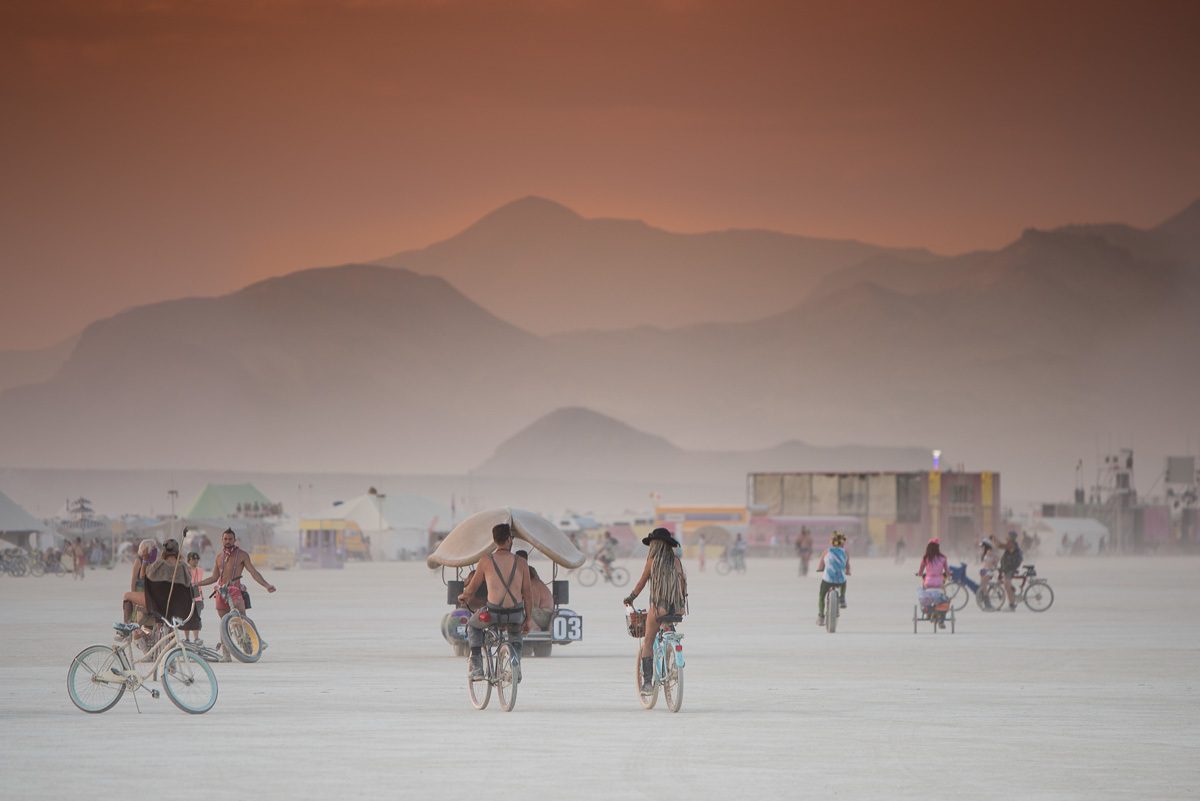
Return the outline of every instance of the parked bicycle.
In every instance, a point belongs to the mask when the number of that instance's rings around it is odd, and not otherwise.
[[[209,665],[185,646],[180,628],[188,617],[156,615],[165,632],[138,657],[134,652],[135,633],[143,628],[134,622],[113,624],[119,634],[125,634],[120,643],[89,646],[73,658],[67,677],[68,693],[73,703],[84,712],[101,713],[113,707],[128,689],[133,692],[136,705],[136,692],[143,689],[148,681],[160,682],[168,697],[180,710],[192,714],[201,714],[211,709],[217,700],[218,690],[216,676]],[[150,697],[157,699],[160,693],[157,689],[149,688]]]
[[[607,564],[594,556],[589,563],[578,570],[577,578],[582,586],[589,587],[595,584],[601,578],[617,587],[624,587],[628,582],[630,577],[628,571],[624,568],[616,565]]]
[[[19,549],[15,548],[9,548],[0,553],[0,573],[6,573],[11,576],[16,577],[20,577],[26,575],[29,571],[29,561],[25,553]]]
[[[1013,594],[1013,606],[1023,602],[1033,612],[1043,612],[1049,609],[1054,601],[1054,593],[1046,579],[1038,578],[1034,564],[1024,566],[1022,571],[1012,576]],[[987,587],[985,602],[994,610],[1003,609],[1007,603],[1003,578],[998,576]]]
[[[683,634],[676,631],[675,625],[683,620],[683,615],[664,615],[659,618],[659,629],[654,638],[651,663],[653,670],[650,693],[642,693],[643,680],[641,650],[640,643],[636,655],[635,681],[639,699],[643,707],[648,710],[656,705],[660,688],[669,710],[676,713],[680,710],[683,698],[685,661],[682,644]],[[639,610],[627,604],[626,608],[627,626],[631,635],[639,640],[645,635],[646,610]]]
[[[981,586],[969,577],[966,563],[962,562],[957,566],[950,566],[949,570],[951,577],[946,583],[943,590],[949,601],[951,606],[956,612],[964,609],[973,597],[978,605],[983,611],[996,611],[991,607],[987,606],[984,595],[980,593]]]
[[[490,621],[491,613],[486,611],[480,614],[480,622],[491,622],[484,631],[484,638],[481,650],[483,674],[477,675],[468,674],[468,689],[471,702],[476,709],[486,709],[494,687],[503,711],[511,711],[515,705],[521,676],[520,660],[515,649],[507,626],[498,626],[495,621]]]

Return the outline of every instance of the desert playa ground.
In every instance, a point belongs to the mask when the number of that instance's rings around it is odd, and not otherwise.
[[[0,578],[0,798],[45,799],[221,794],[236,799],[428,798],[461,795],[495,798],[805,798],[1193,799],[1200,795],[1200,596],[1194,559],[1038,560],[1058,597],[1048,613],[985,614],[972,605],[960,614],[957,633],[911,633],[915,562],[857,561],[839,633],[831,636],[815,625],[816,581],[797,578],[795,561],[752,560],[744,577],[692,572],[692,616],[686,624],[686,693],[681,713],[641,709],[633,691],[633,642],[625,633],[618,589],[572,587],[572,606],[585,617],[585,639],[544,659],[527,659],[516,711],[473,710],[467,701],[463,660],[452,658],[438,630],[445,594],[439,575],[416,563],[351,565],[341,571],[272,572],[279,593],[254,592],[255,616],[270,646],[259,664],[216,664],[220,697],[210,713],[195,717],[140,692],[141,715],[128,694],[107,714],[84,715],[68,700],[65,678],[72,656],[88,644],[110,641],[126,571],[90,571],[83,583],[67,578]],[[210,606],[204,636],[217,640]]]

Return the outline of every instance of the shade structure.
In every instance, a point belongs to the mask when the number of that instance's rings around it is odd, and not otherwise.
[[[587,558],[564,533],[548,520],[534,513],[514,508],[506,507],[481,512],[471,516],[455,527],[427,559],[428,567],[464,567],[475,563],[496,548],[491,531],[496,524],[510,523],[515,537],[524,541],[562,567],[573,568],[581,566]]]

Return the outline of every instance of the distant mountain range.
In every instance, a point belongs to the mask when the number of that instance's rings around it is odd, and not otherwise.
[[[933,256],[926,251],[889,249],[859,242],[818,239],[760,230],[732,230],[695,234],[671,233],[636,220],[585,219],[564,206],[543,198],[527,197],[501,207],[456,236],[418,251],[405,251],[378,262],[446,279],[472,300],[526,330],[539,334],[593,329],[610,330],[650,326],[672,328],[698,322],[746,322],[789,309],[831,273],[875,256],[902,257],[918,263]]]
[[[1200,202],[1151,230],[1098,224],[1028,232],[1004,249],[949,257],[750,231],[681,237],[630,221],[586,220],[551,202],[527,199],[505,207],[451,240],[395,259],[409,266],[347,265],[292,273],[221,297],[185,299],[139,307],[88,326],[57,370],[22,374],[0,353],[0,463],[12,466],[230,468],[240,470],[456,473],[556,464],[555,441],[576,461],[561,468],[598,476],[642,470],[698,477],[735,474],[747,465],[877,468],[890,454],[908,461],[909,451],[859,451],[854,458],[775,443],[801,440],[818,449],[860,442],[875,448],[939,447],[950,461],[1003,471],[1006,490],[1025,498],[1068,493],[1077,459],[1129,444],[1143,457],[1186,451],[1187,436],[1200,434],[1200,382],[1192,350],[1200,340]],[[679,328],[663,325],[683,307],[725,317]],[[492,310],[485,301],[500,288],[530,301]],[[578,330],[545,336],[532,332],[594,327],[602,322],[643,324],[619,330]]]

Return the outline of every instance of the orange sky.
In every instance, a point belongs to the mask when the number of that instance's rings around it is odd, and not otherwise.
[[[675,231],[747,226],[952,251],[1002,245],[1026,227],[1112,219],[1150,226],[1200,196],[1200,14],[1195,3],[1005,2],[703,2],[699,0],[458,2],[451,0],[300,2],[238,0],[198,3],[101,0],[10,0],[0,7],[0,176],[0,348],[44,346],[128,305],[190,294],[228,291],[258,278],[309,266],[378,256],[444,238],[505,201],[531,193],[553,198],[588,216],[638,217]]]

